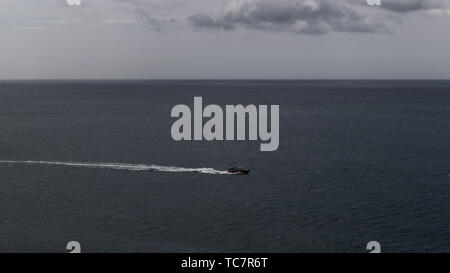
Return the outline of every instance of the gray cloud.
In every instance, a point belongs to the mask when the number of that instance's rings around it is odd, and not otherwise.
[[[261,30],[278,31],[285,31],[308,34],[320,34],[330,32],[353,32],[376,33],[383,33],[388,32],[388,27],[381,23],[375,21],[371,17],[344,3],[346,1],[322,0],[279,0],[275,1],[269,0],[235,0],[228,2],[223,13],[217,16],[212,16],[205,13],[198,13],[189,17],[190,24],[196,28],[203,28],[233,30],[239,27]]]
[[[448,4],[443,0],[382,0],[382,7],[369,7],[364,0],[337,1],[332,0],[229,0],[223,11],[216,16],[209,13],[196,13],[188,18],[189,24],[195,28],[212,29],[234,30],[240,27],[251,29],[271,31],[285,31],[306,34],[321,34],[329,32],[351,32],[374,33],[391,33],[391,23],[397,19],[386,13],[396,13],[398,18],[401,14],[417,11],[448,11]]]
[[[130,0],[113,0],[119,3],[127,4],[136,15],[139,20],[149,25],[155,30],[159,31],[163,29],[164,24],[164,20],[163,20],[155,15],[155,12],[151,12],[154,10],[162,10],[162,7],[157,5],[156,1],[131,0]]]
[[[444,9],[448,6],[444,1],[434,0],[382,0],[381,8],[400,13],[404,13],[408,12],[428,10],[435,9]]]

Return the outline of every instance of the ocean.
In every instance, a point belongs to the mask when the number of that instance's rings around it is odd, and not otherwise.
[[[171,81],[150,81],[3,81],[0,88],[0,252],[68,252],[65,245],[70,241],[79,241],[83,252],[366,252],[367,241],[379,241],[383,252],[450,252],[450,81],[261,81],[251,80]],[[202,96],[204,104],[280,105],[280,145],[276,152],[260,152],[260,141],[173,141],[170,130],[174,119],[170,117],[171,108],[178,104],[192,105],[194,96]],[[230,175],[225,171],[234,164],[251,169],[250,175]]]

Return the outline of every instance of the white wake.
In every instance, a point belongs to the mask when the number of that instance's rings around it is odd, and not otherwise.
[[[170,166],[151,165],[141,164],[135,164],[113,163],[101,163],[79,162],[70,162],[48,161],[17,161],[1,160],[0,163],[7,164],[36,164],[47,165],[66,166],[70,167],[91,168],[95,168],[114,169],[118,170],[141,171],[148,171],[171,172],[190,172],[208,174],[231,174],[226,171],[222,171],[211,168],[189,168]]]

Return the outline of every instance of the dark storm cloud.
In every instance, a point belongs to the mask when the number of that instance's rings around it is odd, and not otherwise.
[[[228,30],[228,31],[243,28],[265,31],[300,33],[314,35],[332,32],[374,33],[392,33],[393,26],[403,14],[418,11],[437,10],[446,10],[446,0],[381,0],[381,7],[371,7],[367,5],[366,0],[240,0],[211,1],[193,0],[188,3],[183,0],[114,0],[115,2],[125,4],[138,20],[150,26],[156,30],[163,30],[174,26],[179,27],[191,26],[197,29]]]
[[[441,9],[445,8],[447,4],[443,1],[435,0],[382,0],[381,8],[400,13],[404,13],[409,12],[426,10],[435,9]]]
[[[276,1],[270,0],[235,0],[228,3],[223,13],[217,16],[213,16],[203,13],[198,13],[189,17],[190,24],[196,28],[205,28],[231,30],[241,27],[260,30],[279,31],[285,31],[308,34],[319,34],[336,31],[337,32],[356,32],[373,33],[388,32],[388,28],[384,25],[380,23],[375,23],[370,17],[359,12],[354,8],[339,1],[331,0],[280,0]]]

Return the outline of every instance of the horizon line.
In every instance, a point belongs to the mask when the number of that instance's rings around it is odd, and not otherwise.
[[[0,79],[0,83],[7,81],[450,81],[450,78],[268,78],[264,79],[260,78],[115,78],[60,78],[62,79],[54,78],[18,78],[16,79]]]

